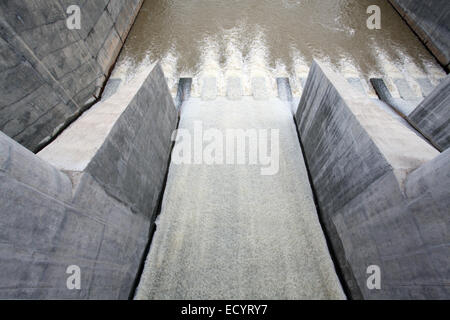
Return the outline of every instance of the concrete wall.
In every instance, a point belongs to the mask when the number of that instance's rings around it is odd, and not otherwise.
[[[429,298],[450,299],[450,269],[450,242],[448,209],[450,205],[450,158],[448,152],[442,155],[416,134],[365,97],[351,88],[345,80],[327,68],[316,62],[312,66],[296,116],[299,132],[317,196],[321,215],[344,277],[353,298],[366,299],[422,299]],[[369,290],[367,286],[367,267],[377,264],[381,269],[381,290]]]
[[[417,0],[389,0],[390,2],[418,35],[427,46],[446,69],[449,70],[450,66],[450,2],[447,0],[435,0],[431,1]]]
[[[127,299],[131,292],[149,237],[150,229],[158,204],[158,198],[161,194],[171,148],[171,133],[176,128],[177,114],[160,66],[156,66],[154,70],[139,84],[127,103],[116,113],[108,112],[109,104],[102,104],[103,108],[91,110],[67,130],[79,144],[87,146],[98,145],[92,153],[83,153],[80,157],[89,157],[83,170],[77,169],[77,158],[73,158],[74,164],[65,163],[65,171],[59,170],[55,166],[61,166],[57,160],[60,149],[59,139],[67,139],[66,135],[61,136],[38,156],[32,153],[0,132],[0,267],[1,299]],[[77,122],[89,121],[100,114],[113,120],[106,123],[107,129],[102,131],[105,135],[97,134],[73,135]],[[81,268],[81,290],[68,290],[66,268],[74,264]],[[110,97],[118,105],[122,104],[121,96],[129,94],[119,89],[118,93]],[[75,147],[69,144],[66,148]],[[44,158],[54,163],[50,164]]]
[[[101,89],[135,19],[143,0],[1,0],[0,5],[0,97],[0,130],[29,149],[35,151],[88,106],[99,96]],[[79,5],[81,9],[81,30],[69,30],[66,25],[67,16],[66,12],[68,5]]]
[[[416,127],[435,145],[442,151],[444,151],[450,147],[450,74],[408,117],[409,121]]]

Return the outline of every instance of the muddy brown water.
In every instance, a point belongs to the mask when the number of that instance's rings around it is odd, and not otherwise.
[[[180,76],[194,76],[199,74],[206,63],[209,51],[215,51],[214,59],[220,68],[226,68],[229,57],[239,51],[238,60],[242,60],[243,69],[254,53],[254,47],[262,48],[266,67],[277,72],[281,70],[291,76],[295,75],[298,64],[309,65],[314,57],[328,61],[331,65],[341,66],[343,61],[354,67],[363,77],[386,72],[383,68],[383,61],[387,60],[397,65],[413,63],[417,70],[426,73],[430,65],[437,66],[435,60],[398,14],[386,0],[174,0],[146,0],[130,33],[119,59],[119,65],[126,64],[130,73],[144,63],[161,60],[165,63],[163,67],[167,75],[174,81]],[[377,5],[381,8],[382,30],[368,30],[366,23],[369,16],[366,11],[369,5]]]

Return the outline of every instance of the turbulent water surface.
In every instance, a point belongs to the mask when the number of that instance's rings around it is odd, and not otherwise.
[[[199,82],[204,76],[213,75],[218,79],[220,94],[227,77],[237,75],[243,80],[245,94],[249,94],[250,78],[262,75],[272,79],[276,77],[290,77],[294,92],[298,96],[299,79],[307,76],[309,66],[313,58],[321,59],[349,77],[360,77],[366,82],[370,76],[405,74],[409,77],[428,77],[433,81],[444,75],[438,64],[386,0],[176,0],[146,0],[122,52],[117,69],[123,75],[131,75],[139,68],[160,59],[172,91],[176,91],[176,83],[180,76],[194,77],[194,95],[198,93]],[[382,30],[368,30],[366,23],[369,16],[366,11],[369,5],[377,5],[381,8]]]
[[[279,129],[279,173],[273,176],[261,176],[258,166],[205,165],[171,164],[161,211],[136,298],[145,299],[345,299],[318,218],[290,107],[276,97],[276,77],[289,77],[296,98],[301,94],[301,83],[307,76],[312,59],[319,59],[348,78],[359,78],[369,92],[368,78],[374,75],[389,79],[406,79],[414,88],[414,79],[427,79],[435,84],[444,74],[437,63],[386,0],[147,0],[129,36],[112,78],[131,78],[155,61],[160,60],[171,90],[175,94],[179,77],[193,77],[193,97],[181,107],[180,128],[195,131],[195,122],[200,119],[205,127],[225,132],[228,128],[247,129]],[[216,80],[219,97],[226,95],[227,80],[237,79],[247,97],[237,100],[221,97],[207,101],[205,92],[210,83],[214,83],[212,97],[216,98]],[[376,4],[382,9],[382,30],[368,30],[366,23],[368,6]],[[271,83],[267,99],[259,101],[252,86],[253,79],[263,79],[263,83]]]

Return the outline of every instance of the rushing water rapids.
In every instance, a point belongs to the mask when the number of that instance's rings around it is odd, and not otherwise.
[[[435,60],[386,0],[218,0],[146,0],[125,45],[116,69],[115,78],[133,75],[138,69],[160,59],[172,91],[175,92],[178,78],[185,76],[194,78],[193,91],[194,96],[199,94],[199,81],[205,76],[212,75],[218,79],[219,94],[224,95],[226,77],[237,75],[243,79],[244,94],[250,95],[250,78],[257,76],[265,76],[273,81],[277,77],[289,77],[295,95],[299,96],[300,79],[306,78],[309,65],[314,57],[327,62],[338,71],[349,77],[360,77],[366,86],[369,77],[402,75],[407,78],[428,77],[433,82],[445,75]],[[366,23],[368,18],[367,7],[374,4],[381,8],[382,30],[368,30]],[[277,86],[272,82],[273,92]]]

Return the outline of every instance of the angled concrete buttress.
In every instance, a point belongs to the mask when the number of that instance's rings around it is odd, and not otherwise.
[[[441,83],[408,117],[409,122],[419,129],[421,133],[425,135],[439,150],[444,151],[450,147],[450,75],[448,75]]]
[[[320,212],[345,279],[353,298],[368,299],[450,299],[450,236],[448,232],[450,224],[448,209],[450,205],[450,161],[449,152],[441,154],[412,131],[349,86],[345,80],[318,62],[314,62],[309,75],[296,117],[300,135],[315,190],[318,197]],[[381,279],[379,290],[367,285],[371,265],[379,267]]]
[[[131,82],[122,86],[107,99],[96,105],[73,124],[56,140],[37,156],[33,154],[0,132],[0,232],[1,236],[0,255],[1,282],[0,299],[126,299],[130,296],[149,237],[150,230],[161,193],[171,148],[171,135],[177,124],[177,113],[171,97],[161,68],[157,65]],[[66,272],[70,266],[80,267],[80,289],[69,290],[66,283],[70,275]]]

